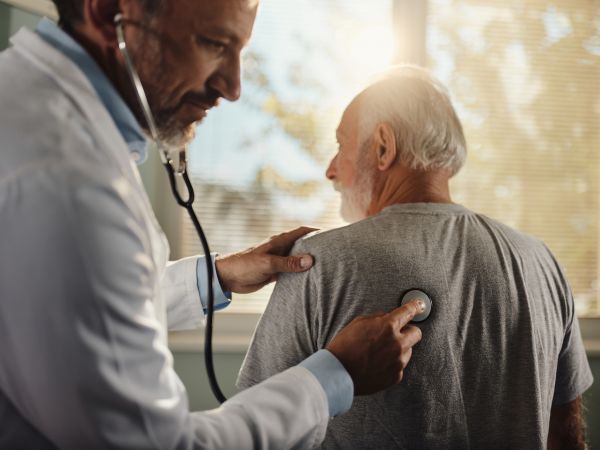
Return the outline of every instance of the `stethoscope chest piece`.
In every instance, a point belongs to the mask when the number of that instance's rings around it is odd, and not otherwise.
[[[418,315],[413,318],[412,323],[420,323],[425,321],[430,316],[432,309],[432,302],[430,297],[426,293],[421,290],[416,289],[412,289],[404,294],[401,301],[401,306],[409,302],[417,299],[422,300],[425,304],[425,311]]]

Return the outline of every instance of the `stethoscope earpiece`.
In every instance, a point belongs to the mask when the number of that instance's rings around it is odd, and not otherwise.
[[[432,302],[430,297],[426,293],[421,290],[417,289],[412,289],[404,294],[401,301],[401,305],[405,304],[418,299],[423,301],[425,305],[425,311],[420,314],[416,315],[411,322],[414,323],[419,323],[423,322],[428,319],[431,313],[432,309]]]

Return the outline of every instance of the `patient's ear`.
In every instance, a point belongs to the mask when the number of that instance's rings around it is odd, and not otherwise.
[[[385,171],[389,169],[396,161],[397,155],[396,140],[395,135],[391,127],[386,123],[380,123],[376,129],[374,139],[378,170]]]

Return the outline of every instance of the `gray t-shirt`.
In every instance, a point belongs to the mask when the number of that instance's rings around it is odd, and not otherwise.
[[[337,332],[358,315],[390,310],[399,305],[403,293],[415,288],[423,289],[434,300],[431,318],[420,325],[424,339],[416,347],[402,383],[372,396],[356,397],[350,412],[331,421],[323,447],[350,449],[483,449],[541,449],[546,447],[551,405],[572,401],[591,385],[592,377],[582,343],[570,288],[561,268],[542,242],[455,204],[399,204],[386,208],[382,213],[357,223],[305,238],[296,245],[294,252],[311,253],[315,258],[315,267],[306,273],[281,276],[256,332],[238,378],[238,386],[244,389],[295,364],[328,344]]]

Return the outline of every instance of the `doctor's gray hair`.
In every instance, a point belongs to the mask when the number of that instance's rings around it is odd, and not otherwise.
[[[74,25],[83,21],[83,10],[84,0],[52,0],[57,10],[59,18],[59,24],[65,28],[70,28]],[[164,3],[164,0],[141,0],[142,3],[147,13],[152,14],[157,10],[161,3]]]
[[[379,124],[386,123],[391,127],[395,135],[399,161],[412,169],[421,170],[448,169],[454,176],[460,169],[466,160],[466,144],[461,123],[452,105],[447,89],[425,69],[411,65],[399,65],[382,74],[379,78],[356,97],[355,101],[359,101],[359,142],[368,143]]]

